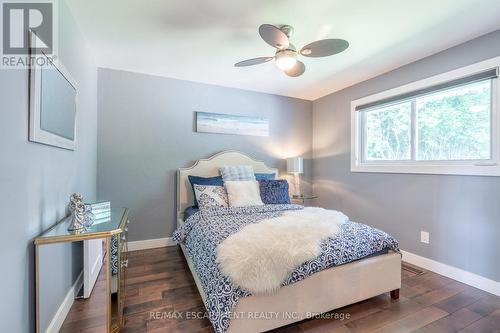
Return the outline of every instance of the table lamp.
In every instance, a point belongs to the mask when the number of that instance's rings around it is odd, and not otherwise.
[[[288,173],[292,173],[294,176],[294,181],[295,195],[297,196],[301,196],[300,189],[300,177],[299,175],[303,173],[303,158],[299,157],[293,157],[287,159],[287,171]]]

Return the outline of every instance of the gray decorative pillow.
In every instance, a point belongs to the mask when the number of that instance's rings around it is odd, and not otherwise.
[[[194,184],[194,190],[197,201],[200,209],[203,210],[208,208],[217,207],[229,207],[227,191],[224,186],[200,185]]]
[[[237,166],[222,166],[219,170],[222,177],[224,181],[243,181],[256,180],[254,172],[253,167],[248,165],[241,165]]]

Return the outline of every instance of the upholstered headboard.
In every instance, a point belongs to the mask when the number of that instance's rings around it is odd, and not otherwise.
[[[227,165],[251,165],[254,169],[255,172],[268,173],[275,173],[278,177],[278,169],[267,167],[264,162],[255,159],[243,153],[236,151],[225,151],[214,155],[206,159],[201,159],[195,162],[191,167],[178,169],[177,176],[177,215],[178,223],[182,222],[184,210],[188,207],[193,205],[194,199],[191,186],[188,179],[188,175],[192,175],[206,177],[215,176],[219,175],[219,167]]]

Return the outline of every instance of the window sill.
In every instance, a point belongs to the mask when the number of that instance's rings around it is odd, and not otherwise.
[[[372,164],[368,165],[365,164],[361,165],[351,165],[351,172],[382,173],[420,174],[449,175],[478,176],[500,176],[500,165],[494,165],[481,166],[473,165],[393,165],[380,165]]]

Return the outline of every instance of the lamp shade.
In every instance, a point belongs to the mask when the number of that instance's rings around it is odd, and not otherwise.
[[[287,172],[290,173],[302,174],[303,172],[303,158],[299,157],[294,157],[292,158],[288,158],[287,161]]]

